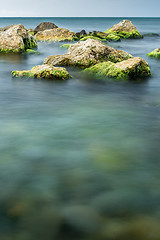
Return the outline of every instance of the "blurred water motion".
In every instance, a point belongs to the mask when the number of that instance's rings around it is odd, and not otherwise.
[[[35,65],[43,63],[44,58],[52,54],[63,54],[66,50],[59,48],[60,43],[38,43],[41,55],[24,56],[16,55],[0,55],[0,62],[1,73],[0,78],[0,226],[0,240],[114,240],[160,240],[160,151],[159,147],[160,137],[160,84],[159,79],[160,73],[159,62],[154,59],[146,59],[145,53],[153,49],[153,37],[141,40],[123,41],[114,45],[136,56],[141,56],[150,63],[153,77],[142,83],[115,83],[90,79],[85,79],[73,69],[68,69],[74,78],[62,83],[40,80],[12,79],[9,73],[13,70],[29,69]],[[74,20],[69,19],[69,24],[73,23],[73,29],[81,30],[82,24],[104,31],[103,26],[110,26],[117,23],[117,19],[96,19]],[[146,28],[143,33],[151,31],[153,26],[155,32],[159,33],[159,20],[151,19],[135,19],[137,26]],[[20,19],[27,23],[29,28],[40,20],[35,19]],[[160,40],[158,36],[154,42],[158,45]],[[8,25],[14,23],[8,21]],[[60,19],[61,24],[64,19]]]

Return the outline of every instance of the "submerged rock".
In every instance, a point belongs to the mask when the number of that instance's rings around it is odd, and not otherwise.
[[[158,48],[153,51],[147,54],[147,56],[151,57],[160,58],[160,48]]]
[[[85,70],[84,71],[84,72],[92,74],[94,74],[96,77],[103,78],[107,77],[114,78],[122,80],[133,79],[144,78],[151,75],[151,72],[148,64],[146,61],[139,57],[135,57],[118,63],[109,62],[105,62],[97,64]]]
[[[41,41],[72,41],[72,39],[74,34],[75,33],[68,30],[69,29],[61,28],[53,28],[55,29],[50,29],[38,32],[35,36],[36,40]]]
[[[11,73],[13,77],[20,77],[37,78],[52,79],[52,80],[56,79],[61,80],[65,80],[70,78],[71,77],[68,72],[67,72],[65,68],[59,67],[55,67],[51,65],[43,64],[44,65],[39,65],[34,67],[30,70],[26,71],[14,71]]]
[[[27,50],[25,49],[31,49],[37,47],[37,43],[35,39],[29,34],[27,30],[23,25],[19,24],[20,25],[13,25],[5,27],[0,29],[0,52],[7,52],[5,53],[12,52],[22,52]]]
[[[62,48],[66,48],[67,49],[73,44],[64,44],[60,46]]]
[[[124,20],[120,22],[119,23],[112,26],[112,27],[105,31],[106,34],[112,34],[120,38],[121,39],[126,38],[124,39],[133,38],[142,38],[142,36],[137,29],[132,23],[132,22],[128,20]]]
[[[48,22],[43,22],[39,24],[34,30],[34,32],[35,34],[40,31],[44,31],[44,30],[57,28],[59,27],[54,24],[55,23]]]
[[[156,33],[147,33],[142,35],[144,36],[142,37],[159,37],[160,35]]]
[[[91,39],[88,39],[88,40],[71,45],[67,53],[63,55],[57,55],[51,56],[45,59],[44,64],[49,64],[63,66],[73,66],[88,67],[95,64],[99,62],[105,61],[120,62],[127,59],[132,58],[132,56],[126,52],[125,52],[121,50],[117,50],[113,48],[108,46],[100,41],[95,40]]]

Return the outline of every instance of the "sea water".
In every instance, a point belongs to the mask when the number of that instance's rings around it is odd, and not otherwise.
[[[74,78],[67,81],[52,81],[33,79],[16,79],[11,77],[11,70],[27,70],[38,64],[42,64],[46,57],[56,54],[63,54],[68,51],[59,47],[64,43],[50,43],[38,42],[39,55],[0,54],[0,192],[0,240],[7,240],[54,240],[120,240],[124,239],[143,240],[147,239],[152,240],[160,240],[160,93],[160,60],[146,57],[148,52],[160,47],[160,36],[147,36],[142,39],[136,40],[125,40],[115,43],[110,41],[109,45],[117,49],[124,50],[136,57],[141,57],[149,63],[153,76],[141,82],[120,82],[105,80],[86,79],[76,70],[71,68],[67,69]],[[60,27],[64,27],[76,32],[85,28],[86,32],[96,30],[103,31],[122,20],[122,18],[0,18],[0,27],[21,23],[27,28],[34,28],[43,21],[53,22]],[[160,18],[129,18],[142,34],[151,33],[160,34]]]

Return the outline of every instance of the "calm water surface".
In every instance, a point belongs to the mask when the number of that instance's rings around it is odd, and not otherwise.
[[[41,55],[0,55],[0,173],[0,240],[31,240],[35,239],[46,240],[123,240],[160,240],[160,234],[159,226],[160,222],[160,60],[149,58],[145,54],[160,46],[160,37],[145,37],[139,40],[126,40],[116,43],[110,43],[110,46],[127,51],[134,56],[140,56],[149,63],[152,73],[152,77],[140,83],[125,83],[85,79],[80,73],[73,69],[67,68],[73,78],[65,82],[40,80],[12,79],[11,70],[27,70],[43,62],[45,58],[51,55],[64,53],[68,50],[60,48],[61,43],[38,43],[38,50]],[[61,27],[65,27],[76,32],[84,28],[88,31],[97,30],[104,31],[114,24],[119,22],[122,18],[0,18],[0,28],[7,25],[21,23],[27,28],[35,28],[41,21],[50,21]],[[160,18],[133,18],[132,21],[142,34],[152,32],[160,34]]]

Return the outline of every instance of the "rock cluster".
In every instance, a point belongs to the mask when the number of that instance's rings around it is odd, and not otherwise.
[[[118,41],[123,38],[140,38],[142,37],[135,26],[128,20],[124,20],[113,26],[105,32],[95,31],[87,33],[84,29],[76,34],[65,28],[60,28],[53,23],[47,22],[43,22],[37,26],[34,30],[32,29],[27,30],[23,25],[12,25],[0,28],[0,52],[23,52],[35,54],[39,53],[30,49],[37,47],[37,41],[66,41],[81,40],[74,44],[65,44],[60,47],[68,48],[68,52],[63,55],[56,55],[47,57],[42,65],[38,65],[27,71],[13,71],[11,76],[18,77],[45,78],[52,79],[60,79],[64,80],[71,77],[65,68],[55,67],[56,66],[77,66],[83,68],[87,68],[84,72],[94,74],[99,77],[108,77],[120,79],[132,79],[143,78],[151,75],[149,65],[142,59],[138,57],[136,58],[124,51],[115,49],[106,45],[103,41]],[[147,55],[149,56],[160,57],[160,49],[157,49]]]

